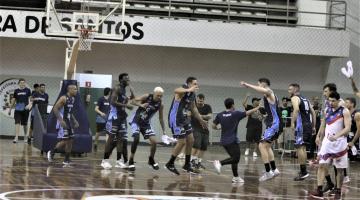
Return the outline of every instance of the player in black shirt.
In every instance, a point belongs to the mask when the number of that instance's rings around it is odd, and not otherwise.
[[[248,156],[251,146],[253,146],[253,157],[257,157],[257,148],[259,141],[260,143],[262,132],[262,125],[264,117],[266,113],[264,107],[259,107],[261,108],[257,111],[248,116],[248,119],[246,127],[247,129],[246,136],[246,140],[247,144],[245,152],[245,156]],[[242,104],[245,110],[248,111],[259,106],[260,104],[261,99],[256,97],[252,98],[252,105],[248,105],[247,102],[249,98],[248,94]]]
[[[101,133],[103,133],[105,129],[107,117],[109,113],[110,109],[110,103],[109,99],[111,90],[110,88],[105,88],[104,91],[104,96],[100,97],[97,102],[97,104],[95,108],[96,116],[96,132],[94,144],[94,151],[97,151],[98,139]]]
[[[351,116],[352,123],[350,132],[347,137],[348,137],[348,144],[349,148],[348,155],[350,159],[351,160],[355,159],[355,157],[352,153],[351,149],[354,145],[358,150],[359,148],[360,126],[360,110],[356,109],[356,99],[352,97],[348,98],[346,98],[345,103],[345,107],[349,109]],[[350,179],[347,173],[347,171],[348,170],[344,169],[344,174],[343,183],[347,183],[350,182]]]
[[[226,98],[224,103],[226,110],[217,114],[213,122],[212,128],[217,130],[221,130],[221,135],[220,142],[230,156],[231,157],[221,161],[217,160],[214,161],[214,167],[219,174],[223,165],[231,165],[232,169],[233,175],[234,176],[232,180],[233,183],[242,183],[245,181],[239,176],[238,171],[238,163],[240,159],[240,149],[239,144],[240,142],[238,136],[238,125],[241,120],[247,116],[251,115],[259,109],[259,106],[255,108],[245,112],[241,111],[235,109],[234,100],[231,98]]]
[[[203,128],[196,118],[192,116],[191,120],[191,124],[193,128],[194,142],[194,144],[192,150],[192,157],[191,161],[192,165],[199,169],[201,168],[204,169],[206,168],[201,164],[203,156],[207,148],[209,141],[209,130],[205,128]],[[197,97],[196,102],[196,106],[203,120],[207,122],[211,119],[212,115],[212,109],[210,105],[206,104],[205,103],[205,95],[203,94],[198,94]]]
[[[292,107],[289,107],[289,103],[291,100],[287,97],[283,97],[281,103],[281,104],[279,107],[282,120],[282,123],[284,128],[283,130],[282,133],[285,133],[287,129],[285,129],[290,127],[291,119]],[[276,141],[276,145],[277,145],[279,150],[278,153],[281,154],[284,147],[285,142],[284,139],[284,135],[281,135]]]
[[[315,112],[316,118],[316,133],[312,136],[309,147],[308,159],[315,159],[315,153],[314,153],[316,149],[316,142],[315,144],[316,137],[320,127],[321,123],[321,105],[319,102],[319,97],[313,97],[312,100],[312,106]]]
[[[37,106],[40,114],[46,128],[46,120],[45,120],[47,113],[47,108],[49,100],[49,96],[48,95],[45,91],[45,84],[35,84],[34,86],[34,90],[32,93],[32,98],[31,96],[32,103],[31,118],[31,122],[28,136],[28,140],[27,141],[29,145],[31,143],[33,126],[34,124],[34,112],[35,106]]]
[[[291,118],[292,109],[293,108],[289,107],[288,102],[291,101],[291,100],[286,97],[283,97],[282,100],[282,105],[280,107],[281,112],[282,116],[281,116],[283,119],[283,123],[286,125],[283,127],[290,127],[291,121],[290,117]]]
[[[20,130],[20,126],[23,126],[24,136],[24,140],[26,141],[27,126],[29,114],[29,110],[30,110],[32,106],[31,99],[31,90],[25,86],[27,85],[26,84],[25,79],[20,78],[18,82],[19,88],[15,89],[13,97],[11,100],[10,108],[8,114],[10,115],[11,114],[11,110],[15,107],[14,117],[15,121],[15,137],[13,143],[17,143]]]

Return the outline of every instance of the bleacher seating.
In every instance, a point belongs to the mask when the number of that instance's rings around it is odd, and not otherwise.
[[[201,20],[201,19],[214,21],[235,22],[240,22],[256,24],[283,25],[296,25],[298,19],[296,14],[297,10],[296,4],[297,0],[292,0],[287,1],[281,0],[127,0],[126,7],[126,14],[133,16],[160,17],[168,18],[167,17],[180,19],[180,18],[192,20]],[[44,7],[45,0],[29,0],[22,3],[18,0],[11,1],[7,0],[3,0],[1,6],[35,7]],[[58,2],[57,7],[63,9],[79,10],[80,4],[57,1]],[[91,8],[95,10],[100,8]]]

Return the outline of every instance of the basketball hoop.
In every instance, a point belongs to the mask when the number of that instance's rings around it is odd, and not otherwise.
[[[83,28],[85,29],[79,29],[79,51],[90,51],[91,49],[91,45],[94,38],[94,31],[89,29]]]

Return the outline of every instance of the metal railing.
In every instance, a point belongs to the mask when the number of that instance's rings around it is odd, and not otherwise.
[[[330,28],[334,26],[336,23],[342,25],[344,30],[346,29],[346,25],[347,19],[346,21],[347,7],[347,3],[344,1],[335,1],[331,0],[329,8],[329,13],[330,13],[328,21],[328,25]],[[345,15],[346,16],[340,15],[333,15],[333,13],[344,13]]]
[[[307,27],[344,30],[346,29],[347,2],[343,1],[332,0],[327,1],[329,5],[326,13],[325,12],[299,11],[296,5],[288,0],[283,5],[267,4],[254,4],[235,3],[231,0],[221,2],[208,0],[167,0],[127,0],[126,15],[135,16],[156,17],[174,19],[186,19],[194,21],[199,20],[216,21],[242,23],[260,24],[277,26],[296,27]],[[81,5],[72,3],[69,7],[69,3],[61,2],[59,11],[68,12],[78,11]],[[324,19],[319,25],[312,23],[303,23],[302,19],[308,16],[317,16]],[[10,9],[43,10],[38,8],[32,8],[12,7],[0,6],[0,8]],[[104,7],[92,7],[88,12],[100,12],[104,10]],[[136,5],[144,5],[141,7]]]

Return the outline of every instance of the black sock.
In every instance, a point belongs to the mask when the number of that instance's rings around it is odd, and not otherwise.
[[[238,164],[236,163],[237,164],[232,164],[232,169],[233,175],[234,177],[238,177]]]
[[[125,158],[123,158],[123,162],[126,163],[128,162],[128,160],[126,156],[122,156]]]
[[[176,156],[171,155],[171,157],[168,163],[169,164],[173,165],[175,160],[176,160]]]
[[[347,169],[344,169],[344,176],[347,176]]]
[[[185,165],[190,165],[191,155],[186,155],[185,158]]]
[[[128,161],[128,156],[127,143],[128,141],[124,139],[123,142],[123,150],[122,151],[124,163],[127,163]]]
[[[275,161],[270,161],[270,165],[272,170],[274,171],[276,168]]]
[[[64,161],[66,162],[70,162],[70,152],[66,152],[65,154],[65,158]]]
[[[322,186],[318,186],[318,191],[322,192],[322,190],[323,186],[321,185]]]
[[[105,152],[104,155],[104,159],[109,159],[109,158],[111,154],[110,152]]]
[[[306,165],[300,165],[300,170],[302,174],[306,174],[307,172]]]
[[[120,160],[121,158],[122,152],[117,151],[117,160]]]
[[[331,176],[330,175],[326,175],[328,176],[325,176],[327,183],[331,185],[334,185],[331,180]]]
[[[265,168],[266,172],[270,172],[270,164],[268,163],[263,164],[265,165]]]
[[[149,157],[149,163],[151,164],[155,164],[154,158],[150,156]]]
[[[149,156],[149,160],[152,161],[154,161],[154,158],[151,156]]]
[[[55,147],[52,151],[51,149],[51,156],[54,157],[57,152],[58,154],[58,151]]]
[[[133,165],[134,163],[134,162],[133,158],[130,158],[129,161],[129,165]]]
[[[135,153],[137,149],[137,147],[139,143],[139,135],[136,135],[134,138],[133,142],[131,146],[131,153],[134,154],[135,154]]]

